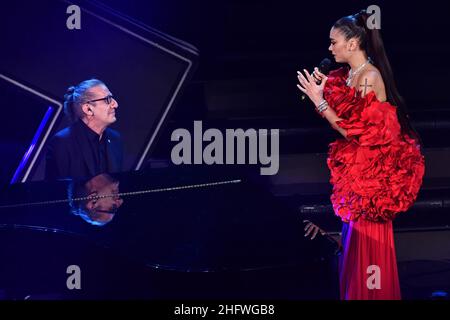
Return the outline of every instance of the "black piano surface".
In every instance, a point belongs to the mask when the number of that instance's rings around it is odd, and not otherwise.
[[[89,195],[101,195],[89,179],[78,181],[33,182],[8,186],[2,190],[0,198],[0,298],[7,299],[194,299],[237,298],[254,299],[258,298],[283,299],[337,299],[336,243],[328,237],[320,236],[313,240],[304,238],[304,224],[299,212],[284,205],[267,190],[264,179],[251,170],[199,168],[192,166],[159,168],[108,176],[106,180],[116,185],[114,196],[115,204],[102,215],[90,219],[74,214],[74,208],[82,208],[90,199],[76,199]],[[66,269],[72,265],[80,266],[81,274],[81,289],[68,289],[66,282],[70,275]]]

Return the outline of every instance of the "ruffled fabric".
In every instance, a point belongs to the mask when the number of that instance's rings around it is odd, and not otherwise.
[[[344,222],[354,221],[362,217],[368,220],[377,222],[393,220],[400,212],[407,211],[415,201],[421,185],[425,169],[424,158],[416,141],[402,132],[397,118],[396,107],[387,102],[378,101],[374,92],[370,92],[365,96],[361,98],[361,92],[349,87],[345,83],[346,69],[341,68],[330,73],[324,91],[324,97],[330,106],[342,120],[337,122],[338,126],[347,130],[347,139],[339,139],[329,145],[327,164],[331,172],[330,183],[334,186],[331,198],[335,214],[339,216]]]

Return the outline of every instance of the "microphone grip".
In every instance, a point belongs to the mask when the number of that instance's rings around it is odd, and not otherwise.
[[[304,95],[303,93],[301,96],[301,101],[304,101],[306,97],[305,93]],[[321,80],[316,80],[316,84],[319,85],[321,84]]]

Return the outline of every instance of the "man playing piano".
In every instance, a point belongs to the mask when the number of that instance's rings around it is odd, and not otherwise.
[[[116,121],[116,111],[118,104],[107,87],[102,81],[95,79],[86,80],[75,86],[70,87],[64,97],[64,111],[72,122],[70,126],[58,132],[49,143],[46,158],[46,180],[57,179],[91,177],[103,173],[110,173],[120,171],[122,167],[123,148],[119,132],[107,127]]]

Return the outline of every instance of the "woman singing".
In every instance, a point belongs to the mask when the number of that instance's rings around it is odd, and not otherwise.
[[[336,130],[344,137],[330,144],[327,163],[331,173],[330,181],[333,186],[331,198],[335,214],[344,222],[341,241],[343,249],[339,265],[340,291],[341,299],[401,299],[394,243],[392,221],[400,212],[406,211],[413,205],[419,191],[424,173],[424,158],[421,153],[419,137],[409,122],[406,108],[397,90],[379,30],[368,28],[366,23],[368,16],[364,10],[357,14],[341,18],[333,26],[330,32],[331,44],[329,48],[337,63],[344,63],[349,66],[330,72],[328,78],[316,68],[312,76],[304,69],[304,75],[298,71],[299,90],[306,94],[316,106],[316,110]],[[319,86],[315,80],[322,80]]]

